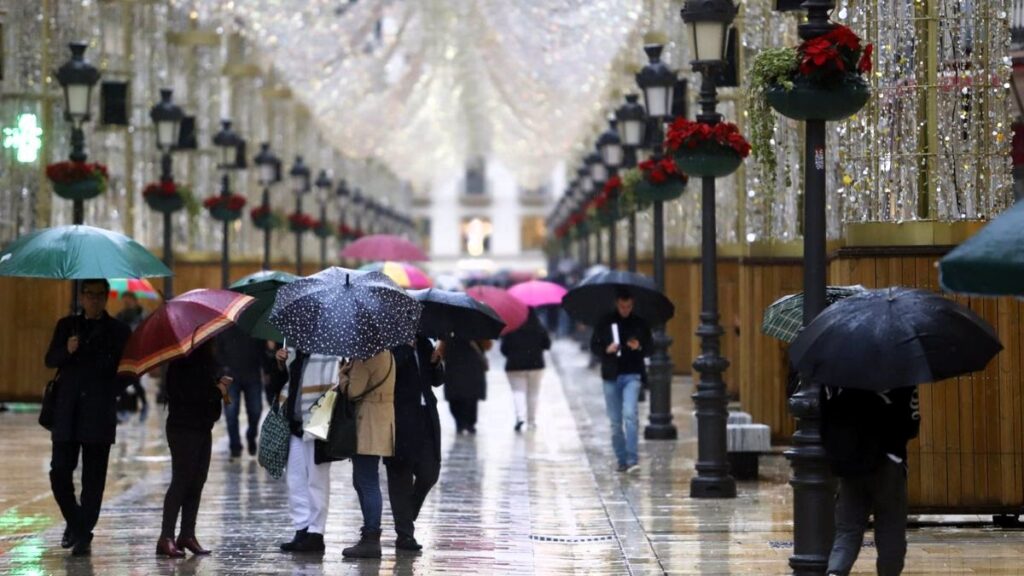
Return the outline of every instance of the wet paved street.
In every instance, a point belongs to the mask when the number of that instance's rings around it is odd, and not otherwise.
[[[214,456],[199,518],[198,538],[215,552],[209,558],[159,559],[153,554],[169,463],[159,410],[145,424],[122,425],[112,454],[105,502],[91,558],[72,558],[58,546],[63,525],[48,488],[48,435],[35,424],[36,413],[0,414],[0,463],[0,574],[148,575],[153,574],[543,574],[787,574],[791,520],[787,464],[781,456],[762,457],[761,481],[739,483],[740,498],[727,501],[697,501],[687,498],[695,448],[686,382],[678,379],[673,393],[680,441],[641,443],[641,473],[630,477],[615,473],[599,381],[576,344],[560,340],[553,351],[557,366],[546,371],[538,431],[515,435],[509,389],[502,371],[489,372],[489,399],[481,404],[478,436],[456,436],[446,405],[442,405],[444,459],[440,480],[420,516],[417,537],[427,547],[421,556],[396,556],[385,498],[384,557],[381,561],[346,561],[340,549],[356,540],[360,519],[348,463],[336,463],[332,470],[331,512],[326,535],[328,550],[324,557],[295,557],[277,552],[277,542],[290,535],[284,481],[273,481],[249,456],[230,462],[223,423],[215,429]],[[1024,574],[1024,532],[982,527],[912,529],[907,574]],[[873,574],[874,550],[869,545],[858,563],[859,574]]]

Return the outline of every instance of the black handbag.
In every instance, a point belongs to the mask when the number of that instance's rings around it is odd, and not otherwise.
[[[386,382],[394,368],[395,363],[392,357],[388,372],[382,379],[359,395],[353,398],[348,397],[347,388],[335,399],[326,441],[314,440],[314,463],[318,464],[348,459],[357,454],[358,439],[357,434],[356,409],[359,401]]]
[[[55,420],[56,404],[57,397],[56,390],[60,373],[59,369],[54,378],[46,384],[43,395],[41,409],[38,420],[39,424],[44,428],[48,430],[52,430]]]

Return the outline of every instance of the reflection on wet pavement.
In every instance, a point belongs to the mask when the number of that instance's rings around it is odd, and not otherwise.
[[[48,486],[49,441],[32,414],[0,414],[0,463],[0,573],[20,575],[375,574],[787,574],[791,520],[787,464],[781,456],[762,457],[760,482],[740,482],[740,498],[722,501],[695,501],[687,497],[696,446],[688,414],[691,409],[685,380],[678,379],[674,389],[675,415],[681,439],[675,442],[641,442],[641,472],[633,477],[615,473],[599,380],[576,344],[561,340],[553,350],[559,369],[548,368],[543,386],[538,430],[515,435],[510,395],[503,371],[489,372],[488,400],[481,404],[477,436],[456,436],[445,404],[441,404],[444,460],[439,484],[428,499],[417,526],[417,538],[426,546],[421,556],[396,555],[385,497],[384,558],[378,561],[343,561],[340,549],[357,539],[360,517],[347,462],[332,468],[331,510],[326,537],[328,552],[322,557],[290,556],[277,551],[277,542],[290,537],[285,482],[272,480],[249,456],[230,462],[222,423],[215,430],[214,456],[199,518],[198,538],[215,553],[207,558],[159,559],[153,553],[169,468],[161,411],[154,411],[146,425],[123,425],[112,453],[105,502],[91,558],[73,558],[58,546],[63,525]],[[925,528],[911,531],[907,574],[1021,574],[1024,539],[1021,532],[981,528]],[[857,564],[858,574],[873,574],[874,550],[868,545]],[[504,363],[496,356],[491,366],[499,367]]]

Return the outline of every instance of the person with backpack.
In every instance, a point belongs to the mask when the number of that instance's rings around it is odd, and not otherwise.
[[[907,443],[918,435],[920,424],[919,400],[916,387],[897,388],[880,392],[822,386],[822,439],[832,470],[839,480],[835,509],[836,531],[826,573],[830,576],[845,576],[849,574],[859,554],[870,515],[874,516],[875,542],[878,554],[876,568],[880,576],[898,576],[903,570],[907,546],[906,535],[907,511]]]

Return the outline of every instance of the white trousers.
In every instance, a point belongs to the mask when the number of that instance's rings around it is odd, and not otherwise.
[[[531,370],[513,371],[506,372],[512,391],[517,422],[524,421],[531,426],[535,424],[538,397],[544,369]]]
[[[330,487],[330,463],[316,465],[314,459],[314,443],[312,439],[305,441],[291,435],[286,474],[288,492],[289,514],[296,531],[306,528],[311,533],[324,534],[328,514]]]

